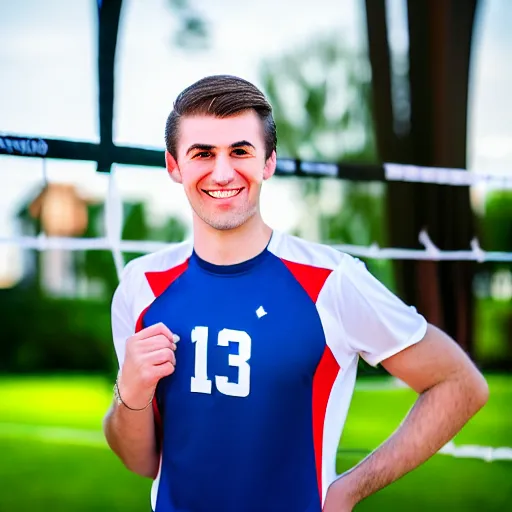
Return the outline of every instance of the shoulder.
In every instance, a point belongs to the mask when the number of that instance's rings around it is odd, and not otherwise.
[[[347,289],[366,289],[375,287],[382,288],[383,286],[368,269],[365,263],[358,258],[326,244],[308,241],[298,237],[282,233],[275,232],[269,245],[269,251],[282,260],[299,266],[326,270],[332,286],[339,287],[344,286],[349,280],[351,284]]]
[[[270,252],[281,259],[295,263],[313,267],[323,268],[329,270],[334,270],[341,266],[346,258],[351,258],[347,254],[325,244],[318,243],[305,240],[298,237],[278,232],[274,232],[268,248]]]
[[[125,266],[121,279],[121,284],[127,287],[137,287],[140,283],[142,278],[146,282],[147,274],[151,273],[166,272],[186,263],[192,252],[193,246],[191,241],[187,241],[174,244],[159,251],[136,258],[131,261]]]
[[[283,261],[290,271],[298,278],[301,283],[310,283],[314,281],[322,292],[322,296],[327,298],[335,305],[357,303],[356,299],[365,301],[372,296],[380,296],[384,297],[390,294],[383,284],[368,270],[365,263],[360,259],[326,244],[311,242],[291,235],[276,233],[269,245],[269,251]]]

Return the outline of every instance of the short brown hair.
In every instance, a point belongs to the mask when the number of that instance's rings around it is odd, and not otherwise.
[[[216,75],[206,77],[189,86],[179,94],[174,103],[173,108],[167,119],[165,130],[165,138],[166,148],[175,159],[176,156],[179,121],[182,116],[207,115],[222,118],[233,116],[250,109],[254,110],[261,120],[264,132],[266,158],[268,158],[276,148],[277,141],[276,128],[272,113],[272,108],[265,96],[256,86],[245,80],[231,75]]]

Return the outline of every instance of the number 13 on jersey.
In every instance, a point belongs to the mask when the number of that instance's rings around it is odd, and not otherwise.
[[[238,343],[238,354],[229,354],[228,359],[228,365],[238,368],[238,377],[237,382],[229,382],[227,376],[215,376],[215,384],[219,392],[229,396],[242,397],[248,396],[250,392],[250,367],[247,361],[251,358],[251,339],[247,332],[236,330],[224,329],[219,332],[217,342],[218,346],[228,347],[230,343]],[[191,335],[191,340],[195,345],[195,374],[191,379],[191,392],[211,394],[212,390],[212,381],[208,379],[208,363],[207,359],[208,337],[208,327],[199,326],[193,329]]]

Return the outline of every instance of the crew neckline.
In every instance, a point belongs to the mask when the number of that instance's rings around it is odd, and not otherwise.
[[[257,255],[249,259],[236,264],[222,265],[215,264],[201,258],[193,248],[191,256],[191,261],[197,264],[202,269],[212,274],[227,275],[241,274],[248,271],[261,264],[267,257],[270,253],[268,250],[274,236],[274,232],[272,232],[269,241],[264,249]]]

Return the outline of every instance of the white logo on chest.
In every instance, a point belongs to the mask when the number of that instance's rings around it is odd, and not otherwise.
[[[263,306],[261,306],[256,310],[256,314],[258,318],[261,318],[267,314],[268,313],[264,310]]]

